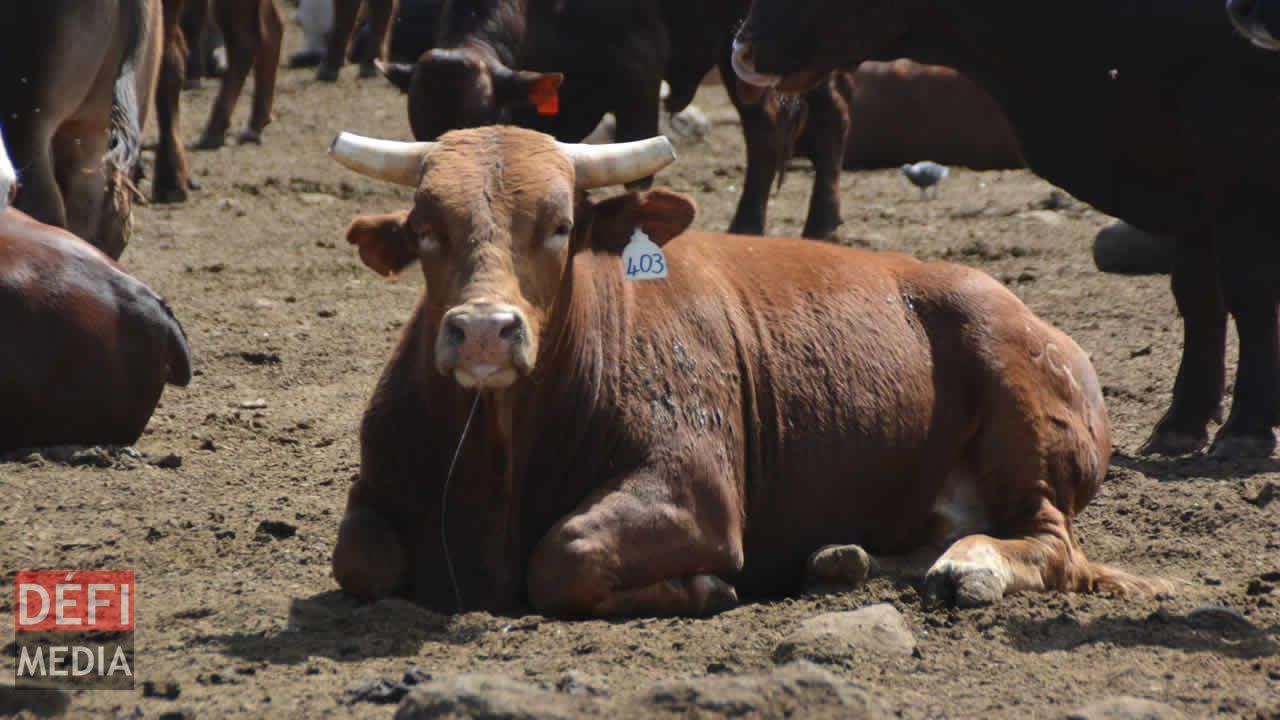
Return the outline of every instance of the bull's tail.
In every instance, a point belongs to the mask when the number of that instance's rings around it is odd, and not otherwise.
[[[1090,590],[1096,592],[1108,592],[1123,596],[1153,597],[1157,595],[1169,595],[1174,593],[1175,589],[1173,582],[1162,578],[1138,576],[1104,564],[1089,561]]]
[[[775,192],[780,191],[786,178],[790,162],[794,157],[797,141],[803,131],[807,116],[807,104],[801,96],[780,95],[777,100],[779,104],[777,132],[778,172]]]
[[[122,173],[131,186],[140,164],[142,139],[141,120],[141,101],[137,96],[137,72],[146,48],[145,38],[156,29],[146,27],[150,21],[146,0],[127,0],[130,26],[124,59],[114,85],[108,151],[105,159],[109,177],[115,173]]]
[[[169,321],[166,328],[166,339],[169,352],[168,364],[169,370],[167,382],[175,386],[184,387],[188,385],[192,377],[192,368],[189,344],[183,327],[167,304],[161,298],[156,298]]]

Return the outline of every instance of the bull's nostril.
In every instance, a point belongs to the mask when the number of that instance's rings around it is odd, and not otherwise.
[[[455,317],[447,319],[445,328],[447,341],[453,346],[461,345],[466,339],[466,333],[459,320]]]
[[[500,338],[509,342],[513,342],[519,339],[523,332],[523,324],[519,317],[514,317],[500,329],[499,334]]]

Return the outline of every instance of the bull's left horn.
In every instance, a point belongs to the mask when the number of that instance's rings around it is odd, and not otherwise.
[[[339,163],[352,170],[371,177],[411,187],[417,187],[421,176],[423,164],[427,156],[436,146],[436,142],[404,142],[371,138],[343,131],[333,140],[329,152]]]
[[[574,162],[577,188],[588,189],[628,183],[648,177],[670,164],[676,159],[675,150],[667,138],[660,136],[640,141],[598,145],[558,143],[559,148]]]

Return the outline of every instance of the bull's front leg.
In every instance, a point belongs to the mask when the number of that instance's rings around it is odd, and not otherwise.
[[[403,545],[395,535],[388,519],[371,504],[361,497],[362,487],[358,482],[352,489],[345,514],[340,525],[337,543],[332,558],[332,568],[335,579],[344,591],[363,600],[376,600],[389,596],[405,585],[407,577],[407,556]]]
[[[723,579],[741,570],[743,558],[740,529],[728,507],[708,509],[699,504],[699,516],[669,501],[655,502],[625,489],[596,493],[551,529],[536,547],[530,562],[528,580],[531,601],[538,611],[550,614],[579,616],[700,615],[721,611],[737,604],[736,590]],[[630,479],[621,487],[636,488],[658,480],[652,477]]]

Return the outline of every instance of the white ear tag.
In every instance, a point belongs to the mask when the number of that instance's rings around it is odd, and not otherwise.
[[[653,280],[667,278],[667,265],[664,253],[641,228],[637,227],[634,231],[628,244],[624,249],[622,256],[624,275],[629,280]]]

